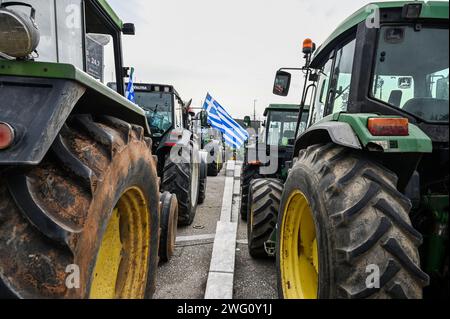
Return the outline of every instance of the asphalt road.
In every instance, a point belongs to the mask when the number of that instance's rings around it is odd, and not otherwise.
[[[239,224],[237,240],[236,262],[235,267],[234,290],[234,299],[274,299],[278,298],[276,284],[276,273],[275,260],[273,259],[255,260],[249,255],[247,243],[247,223],[240,220]]]
[[[174,255],[169,263],[159,265],[156,292],[154,298],[159,299],[203,299],[205,292],[217,222],[219,222],[222,205],[222,200],[225,181],[225,168],[218,177],[208,177],[207,192],[205,203],[199,207],[193,224],[188,227],[178,227],[177,242]],[[238,232],[238,242],[236,246],[236,260],[234,284],[234,299],[268,299],[277,297],[276,292],[275,269],[273,260],[252,260],[248,253],[246,243],[246,224],[240,221]]]
[[[192,225],[187,227],[179,227],[177,235],[178,240],[175,249],[175,254],[169,262],[160,266],[158,272],[156,292],[153,298],[160,299],[203,299],[209,270],[214,238],[217,222],[220,218],[220,214],[222,205],[222,196],[225,182],[224,169],[219,177],[208,177],[207,190],[207,195],[204,204],[198,206],[196,216]],[[211,235],[211,239],[196,239],[194,236],[190,241],[189,236]]]

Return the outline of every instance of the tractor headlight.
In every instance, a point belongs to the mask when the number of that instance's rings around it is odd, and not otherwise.
[[[30,6],[28,5],[14,2],[9,3],[7,2],[0,5],[0,52],[1,52],[11,57],[18,58],[26,58],[36,49],[39,43],[40,37],[38,28],[34,21],[35,10],[31,7],[31,15],[27,16],[26,14],[8,9],[6,7],[14,5],[19,5]]]

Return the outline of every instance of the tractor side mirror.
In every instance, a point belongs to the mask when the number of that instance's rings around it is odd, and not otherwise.
[[[273,94],[281,96],[287,96],[289,92],[291,80],[291,74],[287,72],[283,71],[278,71],[276,75],[275,81],[273,89]]]
[[[208,112],[205,110],[201,111],[200,114],[201,126],[204,128],[208,127],[209,123],[208,125]]]
[[[244,123],[246,126],[247,127],[251,127],[251,120],[250,116],[245,116],[244,119]]]
[[[266,127],[266,120],[264,120],[261,125],[263,126],[261,127]]]
[[[132,23],[125,23],[123,24],[122,33],[125,35],[135,35],[135,25]]]

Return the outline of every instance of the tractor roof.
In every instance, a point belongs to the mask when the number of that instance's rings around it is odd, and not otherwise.
[[[144,92],[168,93],[172,93],[179,97],[179,94],[174,87],[174,86],[166,84],[145,83],[135,83],[133,84],[135,91]]]
[[[299,109],[299,104],[271,104],[265,109],[264,114],[264,116],[267,116],[268,112],[271,111],[298,111]]]
[[[113,21],[120,30],[124,29],[123,28],[123,22],[111,7],[107,1],[108,0],[93,0],[96,1],[102,8]]]
[[[422,10],[419,18],[430,19],[449,19],[449,2],[437,1],[431,1],[427,2],[421,1],[393,1],[391,2],[374,2],[367,5],[357,11],[349,17],[341,24],[336,29],[315,52],[312,64],[313,64],[316,57],[320,56],[322,51],[334,40],[368,18],[369,16],[373,15],[373,6],[376,6],[381,9],[403,8],[407,3],[422,3]]]

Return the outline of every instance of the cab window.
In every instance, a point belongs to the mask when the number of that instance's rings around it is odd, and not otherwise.
[[[379,30],[379,34],[375,67],[372,76],[371,97],[383,103],[414,115],[426,121],[435,122],[448,122],[449,118],[448,96],[449,86],[449,54],[448,39],[449,35],[448,28],[429,26],[424,26],[419,30],[412,25],[402,26],[396,26],[386,25]]]
[[[103,83],[116,82],[116,77],[115,60],[113,39],[111,35],[98,33],[88,33],[86,36],[86,72],[97,80]]]
[[[337,51],[335,60],[335,64],[333,72],[333,85],[330,97],[330,100],[328,108],[330,110],[327,114],[347,111],[352,74],[353,63],[355,51],[355,46],[356,40],[353,40]]]
[[[83,33],[82,6],[80,0],[60,0],[55,1],[56,5],[58,40],[58,50],[59,62],[64,63],[69,63],[74,65],[80,69],[83,69],[84,60],[83,57],[83,41],[82,37]]]
[[[295,138],[295,131],[297,124],[298,115],[298,111],[271,111],[269,115],[269,125],[267,132],[267,145],[272,145],[285,146],[289,145],[291,141]]]
[[[333,59],[330,58],[319,72],[319,77],[313,111],[311,112],[311,116],[310,123],[314,123],[321,120],[324,115],[326,103],[328,96],[330,81],[330,77],[333,63]]]
[[[146,115],[152,135],[152,137],[160,137],[164,135],[168,130],[172,128],[173,123],[172,102],[172,94],[164,92],[154,92],[140,91],[135,91],[136,104],[143,108],[145,111]]]
[[[86,34],[85,38],[86,46],[86,72],[100,82],[104,83],[115,82],[118,80],[116,69],[117,64],[116,58],[117,58],[115,50],[117,45],[117,32],[111,24],[103,18],[91,2],[86,2]]]
[[[182,128],[184,127],[183,124],[184,119],[183,114],[183,105],[180,98],[175,94],[173,96],[174,100],[175,112],[175,126],[178,128]]]
[[[83,23],[82,16],[83,8],[81,0],[24,0],[20,2],[31,4],[36,11],[36,24],[38,25],[40,33],[40,40],[39,45],[36,50],[37,52],[36,61],[44,62],[65,63],[71,64],[80,69],[84,69],[83,48]],[[21,6],[12,6],[11,9],[29,15],[31,9]],[[0,0],[0,3],[11,1]]]

